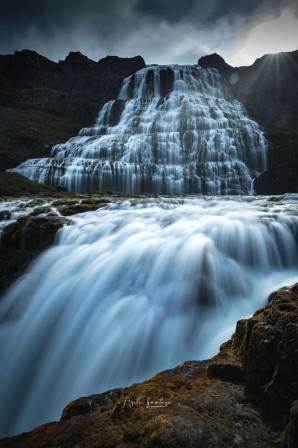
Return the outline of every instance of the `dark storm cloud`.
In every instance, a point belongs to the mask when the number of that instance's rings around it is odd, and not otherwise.
[[[162,2],[159,0],[137,0],[136,9],[144,13],[155,17],[156,18],[162,18],[171,22],[178,22],[186,18],[191,21],[196,21],[202,19],[212,22],[222,17],[230,16],[230,14],[249,15],[253,13],[260,5],[260,0],[251,0],[247,1],[231,0],[224,1],[220,0],[189,0],[185,2],[182,2],[178,0],[163,0]],[[278,0],[273,0],[269,2],[271,6],[280,3]]]
[[[46,33],[50,33],[53,28],[65,28],[65,31],[74,28],[83,21],[88,20],[92,26],[97,22],[101,27],[108,28],[119,20],[119,13],[123,8],[123,2],[120,0],[103,1],[97,0],[10,0],[4,3],[1,7],[1,28],[20,35],[33,26],[42,30]]]
[[[213,51],[222,51],[229,46],[235,37],[262,17],[269,13],[278,15],[286,5],[297,6],[297,0],[249,0],[241,2],[237,0],[184,0],[104,0],[0,0],[0,53],[4,54],[25,48],[33,49],[48,57],[57,60],[65,57],[69,51],[79,50],[96,60],[108,54],[116,54],[120,56],[132,56],[141,53],[147,62],[177,62],[194,63],[201,54]]]
[[[101,1],[95,0],[11,0],[6,2],[1,4],[0,45],[0,53],[7,53],[25,46],[34,49],[44,47],[44,54],[57,59],[68,45],[81,43],[83,47],[85,41],[88,46],[90,40],[104,41],[112,37],[116,30],[122,28],[123,24],[122,18],[125,14],[124,9],[125,4],[120,0]],[[66,52],[77,49],[69,47]],[[125,5],[130,5],[129,0]]]

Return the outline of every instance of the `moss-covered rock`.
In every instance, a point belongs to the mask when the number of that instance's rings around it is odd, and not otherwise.
[[[256,315],[257,321],[253,328],[249,339],[247,352],[244,360],[246,371],[246,384],[249,393],[262,408],[268,417],[276,420],[281,424],[288,420],[289,412],[293,401],[298,399],[298,284],[291,288],[279,290],[265,310]]]
[[[105,206],[106,205],[105,201],[104,203],[89,202],[85,203],[76,203],[69,205],[66,204],[59,207],[59,209],[60,213],[64,216],[70,216],[75,214],[80,213],[97,210],[98,209]]]
[[[0,221],[2,221],[9,220],[11,216],[11,212],[8,210],[4,210],[0,211]]]
[[[256,312],[252,318],[238,322],[235,333],[230,341],[222,346],[220,353],[209,362],[207,370],[209,377],[240,380],[237,374],[233,377],[234,372],[242,371],[247,393],[251,400],[259,407],[265,418],[273,422],[279,428],[283,427],[289,420],[290,410],[294,402],[298,397],[298,283],[290,288],[283,288],[272,294],[269,299],[269,303],[267,307]]]
[[[15,222],[7,225],[3,230],[0,236],[0,295],[21,275],[32,260],[43,250],[53,244],[57,231],[64,225],[69,224],[65,218],[54,216],[22,216]]]
[[[0,173],[0,192],[1,190],[1,180],[7,179],[13,183],[16,179],[15,191],[22,189],[24,196],[27,188],[37,188],[38,196],[31,196],[25,198],[22,204],[22,216],[15,222],[8,224],[12,213],[8,210],[2,210],[0,213],[0,220],[7,220],[7,224],[0,235],[0,295],[21,275],[33,259],[43,250],[52,245],[55,239],[55,235],[62,226],[71,223],[66,217],[79,213],[93,211],[105,206],[111,202],[111,199],[104,194],[92,195],[83,195],[75,196],[71,194],[60,192],[52,188],[33,183],[22,176],[12,173]],[[12,192],[6,185],[4,190]]]

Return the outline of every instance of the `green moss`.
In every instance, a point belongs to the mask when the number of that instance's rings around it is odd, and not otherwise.
[[[24,271],[32,260],[43,250],[53,244],[57,231],[64,225],[69,223],[64,218],[56,217],[52,217],[36,216],[38,217],[22,216],[17,221],[6,226],[3,230],[0,237],[0,293],[4,292],[8,286],[14,282]]]
[[[159,437],[159,432],[155,430],[150,434],[150,436],[149,437],[151,442],[152,442],[156,441]]]
[[[125,417],[126,415],[125,410],[123,408],[123,404],[121,403],[117,403],[113,408],[111,412],[111,417],[113,420],[117,419],[116,420],[120,418],[120,419]]]

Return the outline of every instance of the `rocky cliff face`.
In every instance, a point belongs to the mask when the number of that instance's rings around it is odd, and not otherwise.
[[[115,56],[109,56],[97,62],[92,61],[78,52],[69,54],[64,61],[53,62],[33,51],[23,50],[12,55],[0,56],[0,170],[5,170],[12,167],[29,158],[40,157],[48,155],[52,146],[57,143],[62,142],[77,134],[82,127],[92,125],[96,118],[98,112],[103,104],[116,96],[122,80],[126,77],[145,66],[144,60],[139,56],[132,58],[119,58]]]
[[[298,192],[298,160],[290,162],[272,166],[254,181],[254,187],[258,194],[269,195],[273,194],[274,195],[289,192]]]
[[[298,50],[293,52],[281,53],[274,55],[266,55],[259,59],[251,66],[234,68],[229,65],[217,54],[202,57],[197,63],[203,67],[215,67],[227,79],[236,98],[244,104],[250,116],[265,127],[266,136],[270,143],[268,157],[269,168],[275,168],[263,174],[255,184],[255,188],[258,194],[271,194],[276,192],[280,194],[298,191],[298,184],[297,167],[294,181],[292,162],[298,162],[298,55]],[[289,172],[291,180],[287,181]],[[278,180],[275,176],[278,172]]]
[[[197,63],[204,68],[211,67],[215,67],[227,80],[236,98],[244,104],[250,116],[263,125],[266,131],[276,134],[280,133],[284,134],[293,135],[298,134],[297,124],[298,120],[298,50],[293,52],[281,53],[271,55],[269,54],[257,59],[253,65],[236,68],[232,67],[225,62],[223,58],[216,54],[202,57]],[[298,153],[298,147],[297,150],[295,157]]]
[[[178,448],[206,447],[223,448],[235,447],[250,448],[294,448],[298,445],[298,284],[290,288],[284,288],[271,295],[269,306],[256,312],[252,318],[238,322],[236,331],[231,340],[222,345],[220,353],[208,362],[193,361],[184,363],[177,368],[159,373],[149,381],[126,388],[113,390],[102,394],[79,398],[66,407],[59,422],[46,424],[28,433],[0,441],[0,448],[25,447],[57,447],[70,448],[82,446],[89,448],[161,447]]]

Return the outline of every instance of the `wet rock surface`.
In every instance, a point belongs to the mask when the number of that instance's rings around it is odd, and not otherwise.
[[[252,318],[239,321],[235,333],[227,343],[223,344],[218,355],[208,361],[188,361],[173,369],[161,372],[148,381],[125,388],[80,398],[70,403],[64,410],[60,421],[44,425],[28,433],[0,441],[0,447],[116,447],[220,447],[263,447],[293,448],[298,447],[298,392],[297,388],[298,368],[298,284],[290,288],[283,288],[272,295],[268,306],[256,312]]]
[[[53,244],[56,234],[60,228],[68,223],[66,219],[58,216],[22,216],[15,222],[7,225],[3,230],[0,236],[0,294],[4,293],[7,288],[22,274],[29,265],[31,261],[45,249]]]
[[[290,288],[283,288],[272,294],[269,298],[269,303],[267,307],[256,312],[252,318],[246,320],[242,320],[237,323],[236,331],[229,343],[223,345],[219,354],[210,361],[207,370],[209,377],[225,377],[226,373],[223,368],[221,376],[216,369],[214,374],[214,367],[219,364],[221,359],[232,358],[236,355],[236,367],[240,361],[240,367],[244,374],[245,389],[247,397],[252,401],[260,412],[265,421],[270,422],[273,428],[280,430],[286,428],[281,438],[288,442],[280,442],[281,446],[294,447],[298,446],[297,428],[298,370],[298,283]]]
[[[256,313],[250,321],[253,328],[247,339],[248,348],[242,357],[245,365],[246,373],[246,386],[250,395],[263,410],[266,416],[280,425],[284,424],[287,419],[293,402],[298,399],[298,300],[298,284],[289,289],[285,288],[274,294],[267,308]]]
[[[58,230],[65,225],[71,225],[70,217],[75,214],[92,211],[96,210],[107,205],[112,201],[111,197],[104,194],[98,195],[77,197],[69,194],[63,197],[61,194],[57,194],[58,198],[50,198],[45,196],[45,192],[52,193],[52,189],[45,188],[42,196],[24,198],[14,212],[10,210],[0,210],[0,223],[3,229],[0,235],[0,297],[7,289],[7,288],[23,274],[32,261],[44,250],[49,247],[54,243]],[[17,219],[12,219],[15,212],[20,215]],[[113,199],[117,200],[118,196],[115,194]]]

